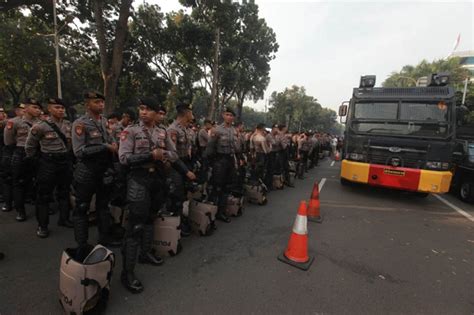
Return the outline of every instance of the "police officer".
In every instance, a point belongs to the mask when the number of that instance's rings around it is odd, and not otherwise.
[[[11,165],[11,161],[14,150],[17,144],[12,140],[9,145],[6,144],[5,139],[5,134],[2,135],[2,140],[4,143],[2,150],[2,155],[0,175],[2,178],[2,184],[4,204],[2,207],[2,212],[10,212],[13,208],[12,176]],[[11,120],[18,120],[22,117],[24,110],[24,105],[20,104],[15,110],[14,112],[9,112],[9,120],[7,120],[5,127],[2,131],[5,132],[6,128]],[[9,124],[12,126],[16,123],[13,121]]]
[[[25,203],[25,195],[28,189],[31,188],[34,170],[34,162],[30,159],[26,157],[25,146],[26,141],[29,131],[33,125],[39,121],[38,117],[41,113],[42,107],[38,100],[31,98],[27,98],[24,102],[25,108],[24,115],[20,118],[13,119],[8,121],[4,133],[4,137],[5,145],[15,145],[11,160],[13,193],[13,198],[17,213],[16,220],[21,222],[26,220]]]
[[[285,183],[289,187],[295,187],[291,182],[289,168],[290,147],[291,137],[287,134],[288,128],[284,125],[279,125],[279,142],[281,146],[281,150],[279,152],[278,160],[279,160]]]
[[[76,204],[73,214],[75,239],[79,247],[79,252],[88,247],[88,213],[93,195],[96,194],[96,208],[98,220],[99,239],[99,243],[110,246],[119,245],[120,242],[115,241],[108,235],[111,221],[108,205],[110,192],[109,179],[106,175],[113,162],[112,156],[117,153],[118,145],[115,140],[107,132],[106,119],[101,115],[104,109],[104,96],[96,92],[89,92],[84,95],[85,99],[86,114],[77,119],[73,124],[72,129],[72,143],[74,154],[78,161],[73,175],[76,200]]]
[[[157,126],[156,116],[159,111],[164,109],[159,107],[157,101],[151,98],[146,98],[139,101],[139,123],[126,128],[122,133],[120,140],[119,156],[120,162],[130,168],[127,183],[127,198],[130,210],[122,253],[124,258],[121,280],[124,286],[133,293],[139,293],[143,291],[143,285],[136,277],[134,272],[139,246],[141,246],[139,262],[157,266],[163,264],[163,259],[156,255],[152,249],[153,231],[153,221],[157,211],[164,202],[163,191],[165,185],[164,168],[164,163],[177,161],[177,157],[172,144],[166,134],[166,130]]]
[[[211,177],[212,188],[211,199],[217,202],[218,210],[216,217],[219,220],[228,223],[232,220],[225,214],[225,210],[233,178],[236,176],[236,155],[237,135],[235,129],[232,124],[235,118],[235,112],[230,108],[225,108],[222,115],[223,119],[223,123],[217,126],[211,133],[209,142],[205,152],[205,157],[213,159],[212,168],[212,179]]]
[[[240,162],[237,168],[236,177],[234,181],[232,190],[239,196],[243,193],[243,185],[245,180],[246,174],[246,169],[247,159],[246,161],[247,146],[244,133],[244,126],[243,122],[238,122],[235,124],[236,140],[236,147],[235,151],[236,155]]]
[[[49,220],[48,209],[49,197],[55,188],[59,210],[59,218],[58,225],[72,228],[73,224],[69,218],[69,200],[70,186],[72,179],[71,138],[71,123],[64,119],[66,106],[62,100],[57,98],[49,98],[47,104],[49,118],[34,125],[31,129],[25,144],[25,151],[28,158],[39,157],[36,178],[37,184],[36,207],[36,215],[38,223],[37,236],[41,238],[46,238],[49,234],[48,226]]]
[[[185,186],[186,181],[192,181],[196,180],[196,176],[192,170],[191,159],[192,143],[188,133],[187,128],[194,118],[193,115],[191,106],[189,104],[181,103],[176,107],[177,115],[177,119],[167,128],[168,136],[175,145],[177,155],[179,159],[173,163],[173,167],[170,172],[170,177],[173,184],[170,190],[171,208],[170,210],[176,215],[181,216],[181,234],[184,236],[190,236],[191,230],[187,218],[182,215],[183,205],[184,202],[187,198],[187,190]]]
[[[115,139],[120,139],[121,134],[128,126],[133,125],[136,118],[136,116],[135,112],[129,109],[127,109],[122,115],[122,117],[120,121],[116,124],[114,131],[113,130]]]
[[[209,139],[209,133],[212,127],[212,122],[208,119],[207,118],[204,122],[204,124],[203,128],[200,129],[198,133],[198,143],[201,154],[204,152],[207,146]]]
[[[271,151],[271,147],[268,146],[266,138],[265,124],[261,123],[258,124],[254,133],[250,139],[250,146],[252,151],[254,163],[254,179],[258,181],[259,180],[264,181],[266,162],[267,164],[267,154]]]
[[[2,166],[1,168],[1,163],[3,154],[4,140],[4,129],[6,125],[7,120],[7,116],[5,112],[3,107],[0,107],[0,186],[1,202],[4,202],[3,190],[4,184],[3,186],[4,175],[4,171]]]

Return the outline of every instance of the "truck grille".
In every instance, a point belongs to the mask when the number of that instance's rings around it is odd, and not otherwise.
[[[399,167],[403,167],[419,169],[423,168],[426,162],[426,151],[422,150],[410,149],[404,149],[400,152],[394,153],[395,152],[390,152],[388,147],[376,147],[370,146],[368,152],[368,162],[374,164],[385,165],[389,165],[394,166],[392,162],[396,158],[399,162]]]

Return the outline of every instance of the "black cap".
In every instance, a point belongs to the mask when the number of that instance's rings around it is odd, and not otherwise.
[[[275,128],[279,128],[279,125],[275,123],[275,124],[272,125],[272,129]]]
[[[263,123],[259,123],[256,128],[260,130],[265,128],[265,124]]]
[[[125,114],[129,116],[132,121],[134,121],[136,119],[136,115],[135,111],[134,111],[130,109],[127,109],[123,112],[123,116]]]
[[[89,91],[84,94],[84,98],[87,99],[100,99],[105,100],[105,97],[101,94],[97,92],[93,91]]]
[[[61,105],[65,107],[66,107],[66,105],[62,99],[58,98],[48,98],[46,102],[49,106],[49,104]]]
[[[183,112],[187,110],[193,111],[192,110],[192,105],[187,103],[186,103],[182,102],[184,103],[179,103],[176,107],[176,111],[179,113]]]
[[[158,107],[158,111],[163,111],[161,112],[167,113],[167,110],[165,106],[161,105]]]
[[[229,113],[233,115],[233,116],[237,116],[236,115],[233,109],[229,107],[225,107],[224,111],[222,112],[227,113]]]
[[[25,105],[34,105],[38,106],[42,108],[41,103],[35,98],[26,98],[22,103]]]
[[[158,102],[155,98],[151,97],[144,97],[139,99],[138,105],[144,105],[148,107],[150,109],[154,111],[158,111],[160,107],[159,103]]]

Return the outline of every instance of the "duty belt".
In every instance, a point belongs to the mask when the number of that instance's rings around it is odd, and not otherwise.
[[[41,156],[44,157],[58,160],[67,159],[70,157],[69,153],[64,152],[62,153],[47,153],[41,152]]]
[[[233,153],[217,153],[217,157],[233,158],[236,155]]]

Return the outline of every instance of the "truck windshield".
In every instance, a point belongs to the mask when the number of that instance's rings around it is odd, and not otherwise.
[[[449,114],[448,105],[443,101],[430,103],[422,102],[370,102],[356,103],[354,106],[353,120],[351,126],[355,132],[412,136],[429,137],[446,137],[449,131]]]

